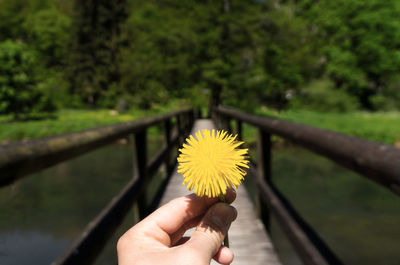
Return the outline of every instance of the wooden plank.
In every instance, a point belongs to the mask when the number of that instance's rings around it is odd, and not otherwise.
[[[230,243],[230,247],[236,256],[232,264],[236,265],[247,264],[259,265],[263,264],[276,265],[281,265],[270,239],[260,219],[257,217],[255,209],[244,186],[241,186],[237,191],[237,198],[233,204],[238,211],[238,217],[235,222],[233,222],[229,231]],[[161,201],[161,205],[165,204],[175,198],[186,195],[190,193],[182,184],[183,179],[181,174],[177,174],[176,169],[173,174]],[[214,129],[215,127],[211,120],[205,119],[195,121],[192,133],[193,134],[200,129]],[[189,236],[193,231],[193,229],[187,232],[184,236]],[[211,264],[219,264],[213,261]]]

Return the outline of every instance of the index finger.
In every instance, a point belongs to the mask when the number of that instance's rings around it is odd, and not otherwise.
[[[175,199],[166,204],[147,217],[145,220],[151,221],[155,223],[160,228],[165,232],[170,235],[177,231],[181,227],[190,220],[203,214],[207,211],[210,206],[218,202],[218,198],[200,197],[194,194],[191,194],[186,196]],[[226,195],[226,199],[227,203],[231,203],[235,200],[236,196],[236,192],[233,190],[228,190]]]
[[[138,223],[124,234],[124,237],[129,238],[134,238],[136,242],[138,238],[141,238],[143,243],[143,239],[154,245],[155,242],[162,244],[164,246],[171,246],[171,236],[180,229],[189,221],[204,214],[210,206],[218,202],[218,198],[197,197],[194,193],[186,196],[175,199],[166,204]],[[233,190],[228,190],[226,196],[226,203],[232,203],[236,197],[236,192]]]

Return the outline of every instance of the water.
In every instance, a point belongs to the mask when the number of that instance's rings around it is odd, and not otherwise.
[[[49,264],[64,252],[67,247],[77,238],[82,231],[126,184],[132,177],[132,144],[126,145],[114,145],[102,148],[35,174],[24,178],[9,186],[0,188],[0,265]],[[115,247],[118,238],[137,221],[132,209],[127,217],[103,252],[97,260],[95,264],[116,264],[116,252]],[[162,145],[160,137],[149,137],[149,157],[153,155]]]
[[[11,186],[0,189],[0,264],[9,265],[38,264],[49,264],[63,252],[98,213],[122,188],[132,176],[132,149],[126,146],[110,146],[98,150],[61,164],[31,176],[25,177]]]
[[[285,148],[273,148],[273,181],[307,222],[312,226],[345,264],[381,265],[400,265],[400,197],[380,186],[342,167],[327,159],[298,147],[287,147]],[[296,265],[301,264],[295,253],[274,219],[272,219],[272,238],[283,263],[289,265]]]
[[[49,264],[69,246],[92,219],[98,214],[132,177],[132,147],[128,145],[116,145],[103,148],[28,177],[24,178],[12,185],[0,189],[0,265]],[[380,265],[400,265],[400,259],[400,201],[398,196],[326,159],[299,148],[275,148],[273,155],[273,179],[277,186],[288,198],[299,212],[316,230],[337,255],[347,264]],[[136,217],[132,210],[95,262],[96,265],[117,264],[115,245],[120,236],[136,222]],[[272,236],[279,255],[284,264],[291,265],[301,264],[288,241],[273,220],[272,225]],[[149,157],[160,147],[160,141],[151,141]]]

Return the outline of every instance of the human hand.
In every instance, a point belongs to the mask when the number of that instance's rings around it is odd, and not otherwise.
[[[236,209],[228,204],[232,203],[236,197],[236,193],[232,190],[229,190],[226,195],[226,199],[227,203],[218,202],[218,198],[199,197],[193,194],[175,199],[160,208],[144,219],[129,230],[120,238],[117,245],[118,259],[118,265],[134,265],[143,264],[150,265],[154,264],[193,265],[201,265],[210,264],[212,258],[222,264],[230,264],[233,259],[233,254],[230,249],[221,245],[232,221],[236,220],[237,214]],[[185,231],[196,226],[196,230],[190,238],[183,238]]]

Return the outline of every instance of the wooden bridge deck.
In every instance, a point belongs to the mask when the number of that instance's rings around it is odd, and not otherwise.
[[[235,222],[233,222],[229,231],[230,243],[230,247],[236,256],[232,264],[240,265],[249,264],[256,265],[260,264],[277,265],[281,265],[270,239],[261,221],[257,216],[253,205],[246,190],[243,186],[240,186],[237,191],[237,197],[233,205],[238,211],[238,216]],[[189,194],[189,191],[182,184],[182,178],[181,174],[178,174],[175,169],[161,202],[162,205],[177,197],[183,196]],[[193,134],[200,129],[214,129],[215,127],[211,120],[203,119],[196,121],[192,130],[192,134]],[[186,235],[190,235],[193,230],[192,231],[188,231]],[[211,264],[217,264],[214,260]]]

